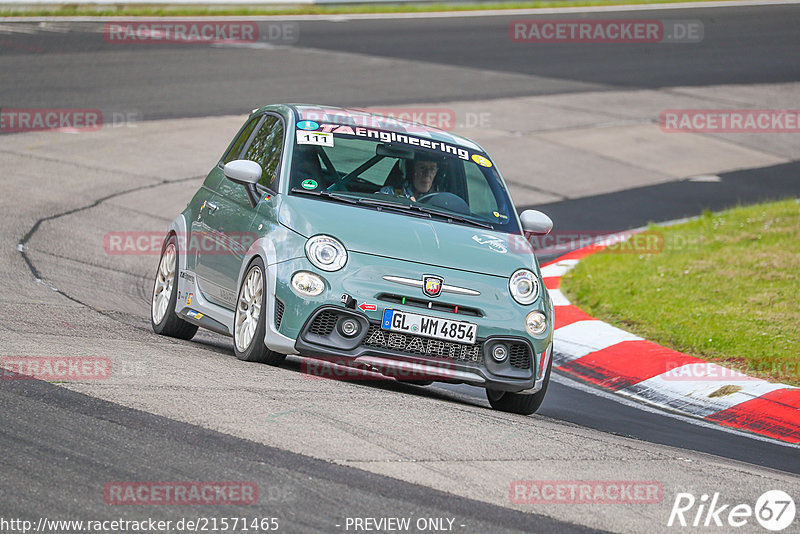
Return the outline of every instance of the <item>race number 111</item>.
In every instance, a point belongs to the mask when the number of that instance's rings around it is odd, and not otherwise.
[[[333,134],[329,133],[309,131],[297,131],[297,145],[314,145],[330,147],[334,146]]]

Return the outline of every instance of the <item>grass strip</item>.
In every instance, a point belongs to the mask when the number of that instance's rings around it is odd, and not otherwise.
[[[736,208],[718,213],[705,212],[699,219],[667,228],[651,226],[647,232],[662,235],[661,246],[637,251],[624,246],[585,257],[562,281],[562,289],[571,302],[595,317],[662,345],[706,360],[720,363],[753,376],[800,386],[800,198],[780,201]]]

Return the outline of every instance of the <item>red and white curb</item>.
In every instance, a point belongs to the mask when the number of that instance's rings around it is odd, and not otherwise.
[[[596,319],[570,303],[559,289],[561,277],[576,265],[580,259],[605,247],[602,243],[576,250],[542,266],[542,276],[552,298],[555,309],[554,357],[553,369],[639,401],[722,425],[751,432],[790,443],[800,443],[800,388],[755,378],[658,345]]]

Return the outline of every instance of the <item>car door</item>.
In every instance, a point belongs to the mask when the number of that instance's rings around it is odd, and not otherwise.
[[[223,178],[200,211],[196,228],[204,234],[197,253],[197,272],[200,289],[209,301],[233,310],[236,303],[238,276],[243,258],[256,236],[249,230],[257,211],[251,205],[244,186]],[[259,188],[262,192],[273,183],[277,175],[284,135],[284,126],[279,116],[267,113],[251,120],[257,121],[240,151],[232,150],[221,164],[238,159],[248,159],[259,163],[263,170]]]
[[[237,159],[243,152],[256,128],[264,117],[258,116],[249,119],[242,127],[232,141],[228,149],[215,167],[210,171],[201,188],[191,202],[194,206],[187,239],[187,268],[202,277],[206,278],[211,274],[205,271],[206,265],[199,265],[200,252],[214,246],[209,221],[219,200],[218,189],[220,182],[226,179],[223,172],[224,164]]]

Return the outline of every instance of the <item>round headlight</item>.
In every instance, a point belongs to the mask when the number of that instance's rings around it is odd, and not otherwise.
[[[525,305],[533,303],[538,298],[540,291],[539,283],[538,279],[532,271],[525,269],[520,269],[513,273],[509,280],[509,291],[516,302]]]
[[[304,271],[301,271],[294,274],[291,280],[291,285],[295,292],[303,296],[316,296],[321,294],[325,288],[325,283],[321,277],[313,273]]]
[[[347,253],[345,248],[339,241],[332,237],[323,235],[317,235],[309,239],[305,246],[306,255],[313,265],[325,271],[335,271],[341,269],[345,264],[347,260]]]
[[[546,316],[541,311],[533,311],[527,315],[525,322],[526,331],[533,336],[538,336],[545,332],[547,328]]]

